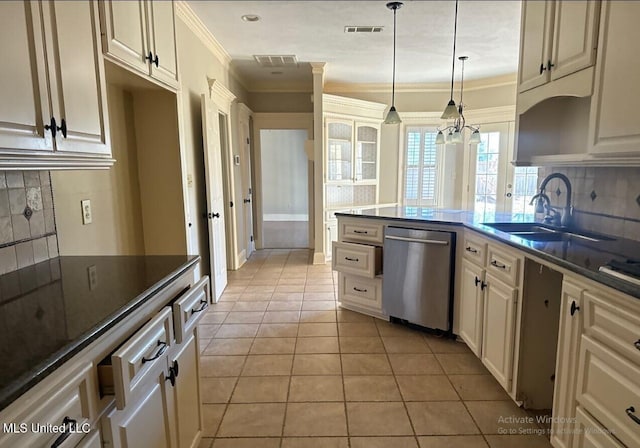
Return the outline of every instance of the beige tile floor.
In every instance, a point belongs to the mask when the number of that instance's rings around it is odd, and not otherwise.
[[[239,271],[229,272],[229,284],[220,300],[205,315],[199,328],[201,356],[202,393],[205,434],[200,446],[218,448],[507,448],[530,448],[549,447],[548,438],[537,434],[544,431],[535,424],[511,424],[500,421],[500,417],[524,417],[529,415],[516,406],[465,344],[435,337],[337,307],[335,292],[337,283],[329,265],[308,265],[309,252],[305,250],[267,250],[257,252]]]

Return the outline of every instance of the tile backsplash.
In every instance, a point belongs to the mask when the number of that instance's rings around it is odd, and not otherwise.
[[[640,241],[640,167],[592,168],[558,168],[544,167],[539,170],[539,183],[548,175],[554,172],[559,172],[564,174],[570,179],[573,191],[572,198],[572,203],[574,207],[574,224],[585,230],[617,236]],[[546,191],[553,205],[563,207],[566,200],[566,189],[561,181],[554,179],[547,186]]]
[[[58,244],[56,230],[52,189],[49,171],[0,171],[0,275],[44,261],[58,256]]]

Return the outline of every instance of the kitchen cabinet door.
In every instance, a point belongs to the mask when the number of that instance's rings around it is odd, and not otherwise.
[[[326,178],[327,182],[353,182],[353,123],[344,121],[329,121],[327,124],[327,165]]]
[[[108,427],[105,442],[111,446],[121,448],[169,448],[173,446],[175,419],[173,390],[171,384],[166,378],[164,368],[156,370],[154,375],[147,381],[146,386],[138,399],[121,411],[115,410],[106,418]],[[164,363],[166,368],[166,357]]]
[[[150,64],[151,68],[151,76],[172,87],[177,88],[178,84],[175,21],[174,5],[172,1],[147,1],[147,16],[149,43],[150,50],[154,56],[158,58],[157,66],[155,63]]]
[[[2,1],[0,5],[0,54],[2,54],[2,68],[0,72],[0,142],[1,150],[36,150],[53,151],[53,142],[50,132],[44,129],[44,125],[50,123],[51,115],[48,96],[44,50],[44,38],[42,34],[41,13],[37,3],[12,1]]]
[[[98,154],[110,154],[105,81],[103,59],[100,49],[97,4],[91,1],[49,1],[42,4],[45,15],[44,27],[47,46],[48,64],[53,115],[61,129],[56,133],[56,151],[63,152]]]
[[[110,0],[104,0],[101,4],[101,21],[103,36],[103,51],[115,59],[124,63],[135,70],[146,75],[149,75],[149,66],[146,57],[149,52],[146,21],[145,2],[141,0],[132,1]]]
[[[481,356],[482,342],[484,303],[484,293],[483,289],[485,270],[466,260],[462,260],[462,282],[460,299],[459,326],[459,335],[474,353],[479,357]]]
[[[175,413],[178,417],[177,426],[177,447],[182,448],[189,448],[194,446],[202,431],[202,421],[199,384],[199,365],[197,339],[193,333],[178,348],[176,355],[168,359],[170,367],[177,365],[178,374],[175,380],[175,387],[173,388],[175,408]]]
[[[558,344],[556,360],[555,385],[553,403],[553,415],[551,442],[557,448],[571,448],[576,426],[573,421],[576,411],[575,392],[575,380],[577,376],[578,354],[583,322],[582,303],[582,289],[577,285],[564,280],[562,290]]]
[[[499,280],[491,274],[487,274],[484,302],[484,312],[482,350],[481,358],[483,363],[505,389],[510,392],[513,370],[513,359],[515,332],[515,306],[517,294],[517,289],[509,286]]]
[[[555,80],[595,64],[600,6],[600,1],[558,1],[555,6],[554,19],[555,29],[553,35],[553,42],[552,55],[550,61],[553,66],[549,68],[551,80]]]
[[[376,181],[378,176],[378,142],[379,128],[369,125],[356,124],[356,137],[354,175],[354,181],[359,182]]]
[[[546,63],[550,58],[553,27],[553,18],[555,2],[547,0],[545,1],[530,1],[522,3],[521,41],[520,46],[520,64],[518,80],[518,92],[523,92],[549,82],[549,72],[546,68]]]
[[[594,86],[594,93],[591,103],[589,130],[589,150],[593,155],[622,154],[640,154],[640,121],[636,117],[635,106],[640,100],[640,66],[632,55],[637,53],[637,44],[640,40],[640,28],[637,20],[640,15],[640,2],[603,2],[601,15],[597,62]]]

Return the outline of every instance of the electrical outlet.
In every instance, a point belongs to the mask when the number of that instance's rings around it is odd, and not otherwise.
[[[89,288],[90,290],[94,290],[97,286],[98,281],[97,274],[97,267],[94,265],[87,267],[88,278]]]
[[[86,225],[92,223],[92,217],[91,204],[89,199],[86,199],[81,201],[82,214],[83,225]]]

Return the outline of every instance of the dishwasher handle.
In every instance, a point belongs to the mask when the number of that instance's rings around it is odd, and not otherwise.
[[[397,236],[392,236],[386,235],[385,239],[400,241],[407,242],[413,242],[425,244],[429,244],[446,246],[449,245],[449,241],[440,240],[426,239],[421,239],[405,237]]]

